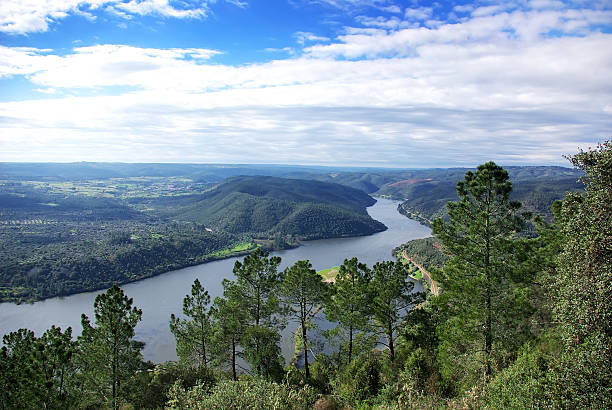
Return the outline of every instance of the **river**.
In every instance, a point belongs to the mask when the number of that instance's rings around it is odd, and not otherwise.
[[[225,278],[234,279],[232,268],[237,258],[231,258],[173,271],[154,277],[121,286],[125,293],[134,299],[134,304],[143,310],[143,318],[136,328],[136,338],[146,343],[143,352],[144,359],[159,362],[176,359],[175,343],[168,324],[171,313],[182,314],[182,299],[189,293],[194,279],[198,278],[213,298],[222,295],[221,281]],[[392,259],[391,249],[407,241],[431,236],[431,229],[405,217],[397,212],[398,202],[379,198],[377,203],[368,209],[369,215],[387,225],[387,230],[370,236],[310,241],[305,242],[298,248],[272,253],[282,258],[281,270],[299,260],[308,259],[316,270],[340,265],[345,258],[356,257],[370,266],[379,261]],[[93,322],[93,302],[99,291],[82,293],[64,297],[53,298],[31,304],[16,305],[9,303],[0,304],[0,336],[23,327],[34,331],[38,337],[53,324],[63,329],[72,325],[74,335],[81,334],[80,315],[85,312]],[[286,359],[292,352],[291,329],[296,329],[294,324],[283,333],[282,348]]]

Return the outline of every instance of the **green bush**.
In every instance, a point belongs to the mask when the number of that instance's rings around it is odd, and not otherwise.
[[[188,390],[184,389],[178,380],[169,391],[169,399],[167,406],[172,409],[220,409],[237,410],[244,409],[255,410],[282,409],[292,410],[311,409],[318,398],[313,388],[307,385],[300,388],[293,388],[289,386],[266,381],[262,379],[245,379],[245,380],[221,382],[211,389],[207,389],[204,385],[197,385]]]
[[[340,372],[332,383],[334,387],[335,392],[346,404],[351,405],[367,399],[372,398],[378,394],[382,386],[382,382],[380,374],[381,363],[376,354],[372,352],[358,357]]]
[[[487,404],[493,408],[540,408],[549,406],[547,397],[550,392],[547,377],[550,360],[549,356],[538,347],[534,348],[528,343],[521,351],[513,364],[496,375],[487,386],[486,397]]]

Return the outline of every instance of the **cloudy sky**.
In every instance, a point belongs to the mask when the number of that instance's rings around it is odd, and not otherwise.
[[[612,137],[612,6],[609,0],[573,1],[542,0],[507,2],[356,0],[0,0],[0,161],[93,161],[304,164],[399,167],[472,166],[491,159],[505,165],[530,164],[569,164],[562,157]]]

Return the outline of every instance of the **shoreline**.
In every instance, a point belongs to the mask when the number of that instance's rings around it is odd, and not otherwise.
[[[170,269],[167,265],[162,270],[157,267],[152,268],[153,272],[147,275],[128,280],[110,283],[106,283],[96,286],[79,290],[79,291],[45,297],[24,298],[22,301],[14,300],[1,300],[0,304],[11,303],[16,305],[27,304],[32,304],[50,299],[67,297],[78,294],[85,293],[96,292],[101,290],[105,290],[116,284],[120,286],[137,282],[155,277],[173,271],[194,266],[202,265],[208,263],[247,255],[254,251],[256,248],[244,251],[240,251],[220,257],[209,256],[204,260],[176,264],[172,264]],[[302,242],[320,240],[330,239],[353,238],[373,235],[377,233],[383,232],[389,228],[385,226],[384,230],[373,232],[368,234],[358,235],[342,235],[329,237],[311,238],[306,239],[298,238],[294,244],[285,244],[286,246],[280,249],[265,249],[269,252],[294,249],[301,246]],[[259,243],[254,238],[254,243]]]

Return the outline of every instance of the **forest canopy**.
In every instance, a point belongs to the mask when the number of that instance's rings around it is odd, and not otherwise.
[[[143,314],[117,285],[95,298],[93,322],[83,314],[83,334],[74,341],[71,329],[51,328],[38,337],[27,328],[5,335],[0,356],[0,397],[4,408],[274,408],[537,408],[612,408],[612,347],[610,326],[612,263],[610,236],[612,229],[612,142],[567,157],[583,173],[584,192],[570,192],[552,207],[553,221],[532,215],[512,198],[513,182],[505,169],[490,161],[467,173],[456,185],[457,199],[448,203],[448,217],[434,220],[434,239],[402,247],[397,259],[368,266],[353,258],[344,260],[334,281],[324,283],[305,260],[279,271],[280,259],[259,248],[234,265],[235,281],[223,281],[223,296],[212,301],[197,279],[183,303],[183,314],[168,319],[176,339],[179,361],[156,364],[141,361],[142,343],[135,340],[133,330]],[[411,258],[414,263],[424,262],[441,291],[415,294],[405,255],[431,246],[437,249],[422,259]],[[290,318],[301,323],[296,336],[296,360],[286,366],[279,353],[279,332]],[[318,306],[334,326],[319,336],[312,332],[311,313]],[[530,219],[535,227],[535,235],[524,231]],[[237,369],[237,359],[247,362],[247,370]]]

